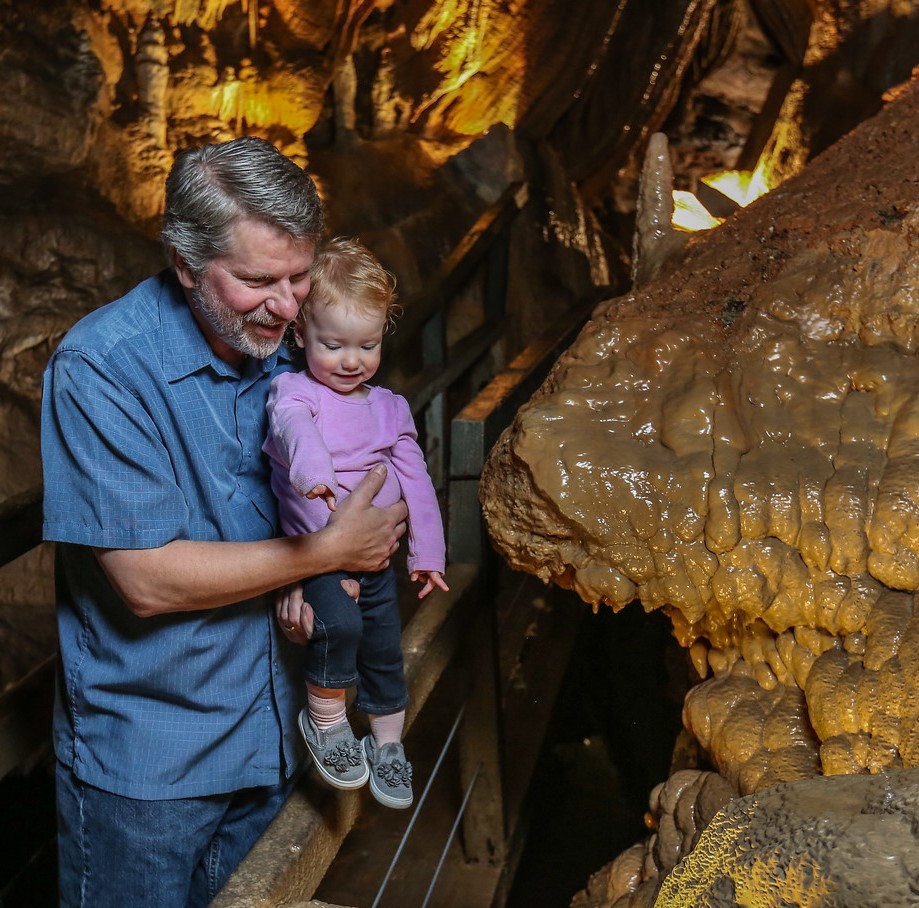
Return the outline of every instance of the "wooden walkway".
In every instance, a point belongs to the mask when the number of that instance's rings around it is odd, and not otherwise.
[[[455,908],[500,908],[513,881],[517,858],[525,840],[528,786],[579,626],[586,613],[583,603],[560,591],[549,590],[532,577],[502,573],[505,596],[498,596],[503,647],[500,653],[502,740],[506,850],[503,861],[468,860],[461,823],[450,840],[464,797],[459,749],[455,743],[445,750],[441,749],[464,702],[468,703],[469,683],[460,663],[446,672],[406,739],[406,751],[414,766],[416,807],[404,812],[385,809],[365,793],[360,815],[313,897],[320,902],[352,908],[420,908],[425,905]],[[439,770],[421,806],[417,805],[439,759]]]

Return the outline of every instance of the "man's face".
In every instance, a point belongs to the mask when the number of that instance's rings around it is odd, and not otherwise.
[[[308,240],[294,240],[285,233],[256,219],[243,218],[233,227],[233,240],[228,254],[212,261],[203,275],[195,277],[179,262],[176,269],[194,316],[214,352],[227,362],[237,366],[246,355],[261,359],[275,352],[283,339],[286,328],[296,316],[310,289],[310,270],[314,257],[314,244]]]

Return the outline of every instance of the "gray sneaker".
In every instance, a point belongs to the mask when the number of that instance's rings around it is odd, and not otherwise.
[[[372,735],[363,738],[361,742],[363,753],[370,768],[370,790],[375,799],[386,806],[397,809],[409,808],[413,802],[412,779],[412,767],[410,762],[406,760],[402,743],[387,743],[378,748]]]
[[[299,714],[298,721],[302,735],[319,773],[322,778],[334,787],[347,790],[360,788],[367,782],[369,775],[367,762],[347,720],[323,732],[317,728],[309,714],[308,709],[304,708]]]

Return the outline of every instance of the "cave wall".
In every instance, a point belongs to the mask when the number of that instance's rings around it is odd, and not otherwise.
[[[398,276],[403,295],[420,289],[475,217],[515,179],[527,182],[530,197],[511,234],[508,337],[494,359],[507,360],[578,300],[622,293],[628,285],[638,175],[648,137],[658,129],[669,134],[678,185],[693,189],[700,172],[754,165],[764,149],[773,162],[776,185],[799,171],[811,157],[881,106],[883,94],[914,66],[918,31],[915,4],[884,0],[621,0],[617,3],[477,0],[247,0],[55,0],[35,6],[4,4],[0,13],[0,332],[0,496],[6,497],[41,482],[38,449],[38,385],[47,356],[72,322],[163,265],[156,237],[164,178],[178,148],[251,133],[264,136],[313,172],[327,205],[332,231],[359,234]],[[717,712],[726,695],[693,714],[694,729],[728,764],[739,747],[753,748],[767,717],[801,719],[800,693],[784,701],[784,688],[827,651],[830,685],[858,674],[849,657],[862,658],[860,630],[848,635],[842,658],[816,625],[783,631],[781,647],[770,645],[771,624],[740,646],[715,622],[701,634],[707,559],[686,559],[686,577],[649,595],[649,603],[690,602],[680,633],[703,670],[754,689],[759,732],[704,732],[706,708]],[[50,553],[43,547],[0,573],[0,643],[10,656],[0,667],[0,688],[54,648]],[[683,361],[692,317],[660,346],[642,355],[667,363],[692,388],[717,373],[697,351]],[[890,756],[857,726],[865,707],[849,700],[838,765],[863,766]],[[580,582],[591,602],[606,595],[602,573],[587,551],[573,568],[538,572],[564,583]],[[671,553],[664,534],[629,542],[639,587]],[[735,625],[748,619],[748,591],[733,578],[722,597]],[[795,771],[816,765],[819,747],[806,727],[791,749]],[[895,628],[907,608],[902,590],[872,613],[878,628]],[[671,425],[686,426],[698,417],[688,396],[667,406]],[[805,225],[811,199],[776,227],[781,238]],[[703,443],[679,427],[681,457],[703,459]],[[829,388],[852,366],[843,356],[820,376]],[[858,564],[859,533],[850,520],[844,557]],[[679,277],[661,308],[683,317]],[[731,319],[742,306],[727,289],[717,300]],[[767,523],[783,510],[776,492],[759,520]],[[739,381],[728,376],[711,394],[735,394]],[[788,339],[780,356],[802,357],[801,344]],[[696,520],[694,498],[684,512],[684,536]],[[860,480],[873,491],[881,457]],[[769,776],[759,768],[745,770],[753,786]],[[681,472],[672,482],[690,495],[691,484]],[[872,424],[866,450],[884,433]],[[870,702],[868,674],[857,703]],[[888,664],[875,654],[869,673]],[[637,333],[648,313],[635,315]],[[751,479],[750,499],[762,492]],[[612,522],[601,514],[598,533]]]
[[[510,6],[490,0],[451,3],[293,2],[243,3],[57,0],[34,8],[5,3],[0,11],[0,189],[0,496],[6,497],[40,483],[37,424],[40,375],[49,354],[69,325],[164,264],[157,237],[164,179],[177,148],[249,133],[264,136],[312,171],[326,203],[332,232],[358,234],[397,276],[403,299],[422,287],[475,219],[513,181],[527,181],[530,199],[512,229],[508,299],[510,330],[495,362],[508,359],[575,302],[597,295],[596,287],[621,287],[627,271],[629,192],[623,194],[626,210],[611,226],[573,174],[592,170],[575,159],[598,148],[597,125],[568,147],[554,133],[563,117],[601,122],[611,112],[627,138],[626,120],[636,127],[631,139],[618,138],[617,154],[639,138],[642,118],[666,116],[683,73],[678,67],[668,80],[667,105],[642,95],[665,47],[675,68],[694,58],[702,66],[726,30],[705,31],[716,4],[667,3],[666,28],[643,29],[641,44],[631,52],[635,76],[599,81],[596,70],[612,53],[622,67],[624,22],[640,18],[636,2],[616,7],[581,1],[576,12],[541,0]],[[27,605],[47,613],[51,598],[49,553],[37,550],[0,573],[0,607]],[[609,157],[592,165],[606,185],[617,163]],[[675,32],[687,17],[696,25],[682,46]],[[12,635],[16,609],[0,616],[2,632]]]

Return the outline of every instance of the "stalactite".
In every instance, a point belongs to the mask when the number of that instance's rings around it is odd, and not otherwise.
[[[167,118],[168,114],[167,95],[169,76],[168,61],[169,57],[164,29],[158,20],[151,16],[146,21],[138,37],[135,60],[138,88],[138,98],[153,140],[157,146],[162,148],[166,146]]]
[[[336,143],[342,145],[352,144],[357,139],[355,103],[357,92],[357,77],[352,56],[348,55],[341,61],[334,74],[333,83],[335,106],[335,135]]]

